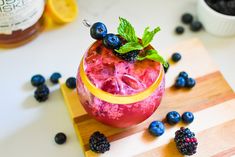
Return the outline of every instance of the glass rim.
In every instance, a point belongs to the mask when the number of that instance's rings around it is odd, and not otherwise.
[[[84,85],[88,90],[93,95],[101,100],[108,102],[108,103],[125,105],[135,103],[143,100],[147,98],[152,95],[152,94],[160,85],[163,79],[164,73],[163,65],[159,62],[160,66],[160,69],[159,74],[157,78],[152,84],[152,85],[147,88],[143,91],[132,95],[122,96],[124,95],[115,95],[108,92],[104,91],[101,89],[96,87],[90,80],[87,76],[85,71],[84,64],[84,59],[85,57],[83,56],[81,61],[80,63],[79,72],[81,80]]]

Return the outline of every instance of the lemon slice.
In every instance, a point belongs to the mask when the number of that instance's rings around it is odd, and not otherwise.
[[[68,23],[74,21],[76,18],[78,13],[78,9],[76,0],[48,0],[47,2],[47,6],[48,10],[50,13],[51,17],[55,22],[62,23]]]

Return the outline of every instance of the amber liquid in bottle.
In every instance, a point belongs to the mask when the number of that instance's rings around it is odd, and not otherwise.
[[[3,48],[10,48],[20,46],[27,43],[28,42],[35,38],[43,29],[43,18],[42,16],[44,8],[44,0],[0,0],[0,47]]]

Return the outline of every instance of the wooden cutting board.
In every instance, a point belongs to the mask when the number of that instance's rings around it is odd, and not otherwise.
[[[216,157],[227,157],[235,155],[235,94],[231,88],[227,83],[218,68],[212,61],[210,57],[200,41],[197,39],[193,39],[178,44],[165,51],[164,56],[170,57],[172,53],[176,51],[182,53],[182,60],[175,64],[171,64],[170,68],[166,75],[166,91],[162,103],[155,113],[148,119],[139,125],[124,129],[113,128],[100,123],[89,117],[79,102],[76,90],[71,90],[67,88],[65,84],[61,80],[61,90],[62,92],[79,140],[84,151],[85,156],[90,157],[97,156],[120,157],[128,157],[132,156],[141,157],[165,157],[182,156],[177,150],[173,141],[175,131],[185,124],[181,123],[174,126],[170,126],[166,124],[166,132],[160,137],[154,137],[148,133],[147,128],[151,121],[156,120],[163,120],[165,116],[169,111],[176,110],[181,114],[186,111],[190,111],[194,113],[195,119],[193,123],[185,127],[189,128],[196,134],[199,144],[197,152],[194,156],[203,157],[213,156]],[[111,150],[103,154],[96,154],[89,150],[88,142],[91,134],[96,131],[99,131],[105,134],[111,143]],[[180,71],[186,71],[191,77],[196,78],[197,84],[192,90],[182,89],[177,90],[171,87]]]

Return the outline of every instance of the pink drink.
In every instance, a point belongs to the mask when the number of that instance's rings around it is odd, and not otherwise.
[[[102,43],[102,41],[96,41],[88,50],[84,57],[84,70],[86,75],[91,83],[97,88],[114,95],[126,97],[127,96],[131,96],[142,92],[149,88],[159,77],[162,68],[160,63],[149,60],[137,61],[133,63],[125,61],[121,59],[114,55],[113,50],[105,48]],[[95,119],[105,124],[116,127],[127,127],[132,126],[138,124],[142,122],[152,115],[159,105],[164,92],[165,86],[164,74],[157,87],[148,97],[143,100],[129,104],[121,104],[121,102],[111,103],[103,100],[93,95],[85,85],[81,78],[80,69],[77,76],[77,89],[79,96],[80,101],[83,106],[89,115]]]

